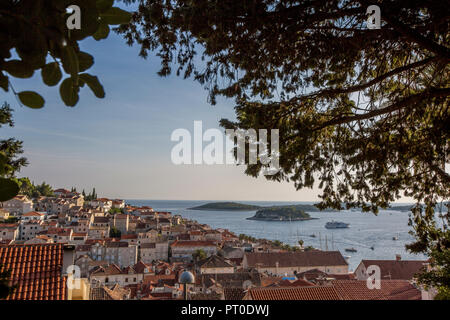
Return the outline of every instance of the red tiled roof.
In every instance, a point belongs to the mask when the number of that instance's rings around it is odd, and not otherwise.
[[[38,212],[32,211],[30,212],[29,212],[25,214],[22,215],[26,217],[31,216],[35,216],[40,217],[45,215],[43,214]]]
[[[421,300],[421,292],[406,280],[389,280],[381,281],[381,289],[368,289],[366,281],[350,280],[331,281],[331,285],[323,286],[295,287],[275,287],[255,288],[249,289],[247,297],[254,300]]]
[[[19,224],[17,223],[7,223],[5,224],[0,224],[0,229],[14,229],[19,227]]]
[[[61,275],[63,260],[63,253],[64,249],[62,244],[34,244],[32,245],[12,245],[0,247],[0,265],[4,265],[1,271],[6,270],[11,270],[11,278],[10,285],[17,285],[13,293],[6,300],[66,300],[66,278]]]
[[[216,245],[214,242],[210,241],[198,241],[182,240],[178,240],[171,244],[171,247],[202,247],[209,246],[216,247]]]
[[[111,264],[106,267],[100,266],[98,266],[92,273],[92,275],[113,275],[124,274],[124,273],[120,267],[115,264]]]
[[[225,287],[224,290],[224,296],[225,300],[242,300],[245,295],[245,293],[244,289],[240,288],[231,288]]]
[[[371,265],[375,265],[379,267],[381,272],[381,280],[412,280],[416,274],[420,273],[424,268],[427,261],[423,260],[362,260],[361,262],[366,268]]]
[[[137,239],[138,237],[138,235],[136,234],[124,234],[126,235],[121,235],[121,239]]]
[[[367,286],[367,282],[362,280],[338,280],[336,281],[332,281],[333,286],[334,286],[341,297],[345,300],[421,300],[421,293],[419,289],[415,288],[412,284],[405,280],[382,280],[380,284],[380,289],[369,289]]]
[[[306,251],[304,252],[281,252],[259,253],[246,253],[245,256],[249,267],[254,267],[258,266],[263,267],[275,267],[278,261],[279,267],[290,267],[305,266],[309,267],[326,266],[344,266],[348,264],[339,251]]]
[[[321,287],[315,286],[317,287],[305,287],[283,288],[255,288],[249,289],[247,295],[253,300],[342,300],[333,286],[325,286]]]

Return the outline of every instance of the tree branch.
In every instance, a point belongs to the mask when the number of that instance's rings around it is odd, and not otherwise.
[[[405,66],[399,67],[388,72],[382,75],[377,77],[366,83],[358,85],[345,88],[340,88],[326,89],[322,90],[312,93],[305,97],[313,97],[323,95],[332,95],[350,93],[363,90],[392,76],[405,71],[425,65],[437,59],[436,57],[430,57],[425,59]]]
[[[422,92],[408,97],[402,100],[396,102],[384,108],[378,109],[362,114],[357,114],[350,116],[346,116],[338,118],[333,119],[325,122],[319,127],[313,129],[313,131],[321,130],[326,127],[336,125],[353,122],[353,121],[369,119],[380,115],[393,112],[401,109],[407,106],[413,105],[425,99],[428,99],[434,97],[439,97],[448,96],[450,93],[450,88],[431,88]]]

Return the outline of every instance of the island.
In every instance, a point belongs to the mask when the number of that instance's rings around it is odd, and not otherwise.
[[[262,208],[261,206],[244,204],[240,203],[232,202],[217,202],[213,203],[209,203],[202,205],[190,208],[187,209],[192,210],[197,210],[218,211],[253,211]]]
[[[269,207],[258,210],[253,217],[246,218],[249,220],[274,221],[303,221],[307,220],[318,219],[319,218],[313,218],[307,213],[303,210],[295,206],[277,206],[275,207]]]
[[[234,202],[214,202],[186,209],[191,210],[198,210],[221,211],[252,211],[261,209],[272,208],[281,208],[292,207],[301,210],[310,212],[329,211],[338,211],[334,209],[321,210],[314,205],[306,204],[299,204],[287,206],[288,205],[272,206],[265,206],[251,205]]]

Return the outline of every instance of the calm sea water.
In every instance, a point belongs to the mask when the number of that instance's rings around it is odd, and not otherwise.
[[[395,254],[400,254],[403,259],[425,259],[425,256],[408,253],[405,248],[405,244],[412,242],[413,238],[408,232],[411,228],[408,224],[408,212],[402,212],[386,210],[381,211],[377,216],[371,213],[363,213],[359,211],[323,212],[308,212],[312,217],[320,219],[307,221],[275,222],[248,220],[245,219],[254,215],[255,211],[207,211],[189,210],[188,208],[215,201],[178,201],[156,200],[130,200],[126,202],[136,206],[142,206],[146,205],[160,211],[168,211],[199,222],[209,225],[214,228],[225,228],[237,234],[246,234],[258,238],[264,238],[272,240],[278,240],[292,245],[297,244],[301,238],[306,246],[310,245],[325,250],[338,250],[345,256],[349,256],[350,269],[354,270],[362,259],[395,259]],[[298,204],[313,204],[309,202],[261,202],[237,201],[243,203],[264,206]],[[350,223],[350,228],[329,230],[324,227],[326,222],[334,220]],[[358,252],[346,252],[345,248],[355,248]],[[398,240],[394,241],[392,237],[398,237]],[[309,236],[313,234],[317,236],[314,238]],[[374,250],[370,250],[373,245]]]

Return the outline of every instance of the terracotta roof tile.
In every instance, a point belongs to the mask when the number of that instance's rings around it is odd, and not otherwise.
[[[421,291],[412,285],[412,284],[405,280],[382,280],[380,284],[380,289],[369,289],[367,286],[367,282],[362,280],[338,280],[336,281],[332,281],[333,286],[335,287],[339,294],[345,300],[421,300]]]
[[[381,280],[412,280],[416,274],[420,273],[425,267],[427,261],[415,260],[362,260],[361,262],[366,268],[371,265],[376,265],[380,267],[381,275]]]
[[[212,247],[216,247],[216,245],[214,242],[210,241],[198,241],[182,240],[178,240],[171,244],[171,247],[202,247],[207,246]]]
[[[2,270],[11,270],[11,278],[10,285],[18,285],[13,293],[6,300],[66,300],[66,278],[61,276],[61,271],[63,263],[63,253],[64,249],[62,244],[34,244],[32,245],[12,245],[0,247],[0,265],[3,265]]]
[[[249,267],[256,267],[257,265],[261,267],[275,267],[277,261],[279,263],[279,267],[289,267],[306,266],[310,267],[325,266],[333,266],[348,265],[342,255],[339,251],[307,251],[303,252],[288,252],[254,253],[246,253],[245,256]]]
[[[315,287],[305,287],[283,288],[255,288],[249,289],[247,295],[250,299],[255,300],[342,300],[335,288],[332,286],[323,286],[321,287],[317,286]]]

